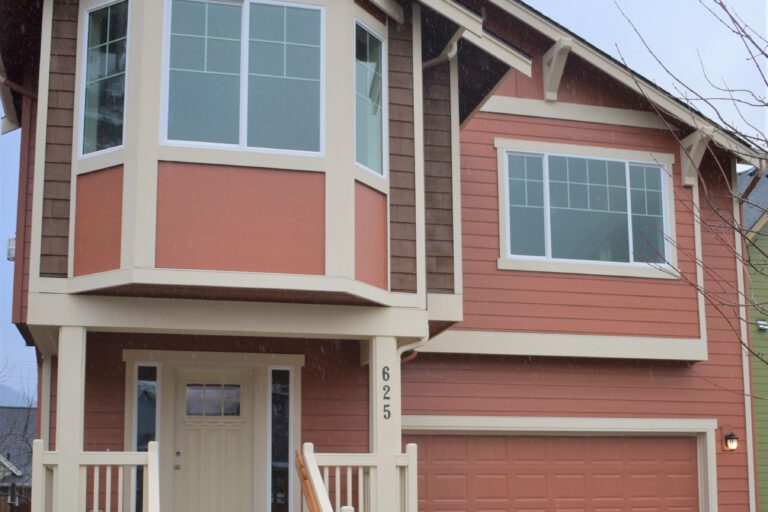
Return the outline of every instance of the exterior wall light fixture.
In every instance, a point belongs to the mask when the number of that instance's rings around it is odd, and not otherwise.
[[[724,435],[724,442],[725,448],[729,451],[734,451],[738,448],[738,444],[739,438],[735,433],[731,432],[731,433]]]

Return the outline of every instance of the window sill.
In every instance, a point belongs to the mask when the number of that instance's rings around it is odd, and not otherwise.
[[[657,267],[642,263],[632,264],[616,264],[596,262],[586,262],[542,260],[530,260],[506,258],[498,258],[496,267],[501,270],[513,270],[524,271],[581,274],[660,279],[679,279],[679,272],[667,265],[661,265]]]

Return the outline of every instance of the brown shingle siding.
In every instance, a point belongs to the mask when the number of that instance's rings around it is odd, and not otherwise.
[[[406,7],[406,19],[404,24],[389,23],[388,63],[389,92],[390,208],[390,287],[393,292],[416,292],[415,182],[415,167],[413,89],[412,32],[409,10]]]
[[[69,210],[74,104],[78,4],[77,0],[55,0],[53,12],[51,59],[50,63],[48,115],[46,135],[44,189],[43,200],[44,204],[42,230],[40,275],[48,277],[67,277],[67,269],[69,222]]]
[[[448,62],[427,69],[424,73],[424,110],[425,114],[424,127],[425,153],[425,194],[427,290],[431,293],[454,293],[452,183],[450,84],[450,71]]]

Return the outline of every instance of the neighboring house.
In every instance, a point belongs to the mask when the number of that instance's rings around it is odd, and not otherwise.
[[[757,184],[751,189],[743,207],[744,217],[743,226],[746,231],[747,269],[749,278],[750,330],[750,339],[751,347],[755,354],[751,359],[753,392],[756,398],[754,403],[755,421],[755,447],[758,495],[762,511],[768,507],[768,346],[768,260],[768,214],[768,180],[758,175],[757,168],[739,175],[739,192],[743,193],[757,177]]]
[[[753,511],[756,505],[749,362],[740,342],[748,336],[738,295],[747,293],[735,233],[721,227],[740,213],[729,190],[738,160],[764,168],[766,156],[523,3],[509,0],[346,0],[238,1],[160,0],[46,0],[42,3],[0,0],[0,56],[6,70],[0,93],[8,115],[4,126],[23,130],[13,320],[40,357],[40,441],[35,442],[33,510],[116,510],[118,501],[134,501],[133,467],[141,467],[141,511],[251,510],[298,511],[303,489],[316,497],[323,512],[346,503],[370,511],[554,509]],[[300,482],[291,461],[295,448],[302,452],[308,478]]]
[[[35,437],[35,431],[36,409],[28,407],[0,407],[0,512],[20,512],[29,510],[31,493],[32,443]]]

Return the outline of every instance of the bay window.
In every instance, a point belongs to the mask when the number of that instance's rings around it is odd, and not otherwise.
[[[86,52],[83,125],[82,130],[82,154],[87,154],[120,146],[123,142],[123,134],[128,12],[128,2],[126,0],[89,11],[86,38]]]
[[[168,90],[167,139],[174,141],[226,144],[263,149],[315,152],[321,152],[321,139],[322,9],[317,7],[254,1],[235,2],[192,0],[172,0]]]
[[[553,260],[568,260],[617,263],[644,263],[665,264],[669,255],[666,240],[666,170],[659,164],[545,153],[534,153],[507,151],[505,157],[508,257]]]

